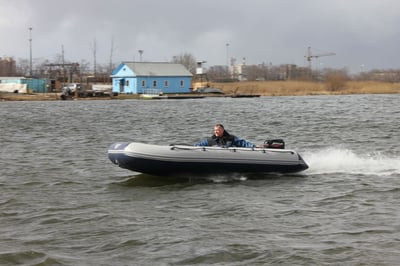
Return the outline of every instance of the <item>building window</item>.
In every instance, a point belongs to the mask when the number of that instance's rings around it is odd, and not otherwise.
[[[167,79],[165,82],[164,80],[164,87],[167,87],[165,88],[169,87],[169,84]]]
[[[180,87],[184,87],[184,81],[182,79],[180,82]]]
[[[155,79],[153,82],[153,87],[157,87],[157,81]]]
[[[144,80],[142,80],[141,85],[143,88],[146,87],[146,81]]]
[[[129,80],[126,80],[126,81],[125,85],[128,86],[129,86]]]

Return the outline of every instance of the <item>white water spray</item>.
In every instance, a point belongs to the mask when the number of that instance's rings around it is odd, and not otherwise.
[[[383,175],[400,174],[400,157],[390,157],[377,153],[368,153],[361,155],[357,154],[351,150],[339,148],[327,148],[322,150],[312,151],[308,151],[303,154],[303,157],[310,167],[305,173],[312,174],[339,173]]]

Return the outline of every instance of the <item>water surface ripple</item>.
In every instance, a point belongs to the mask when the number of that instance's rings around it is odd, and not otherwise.
[[[400,95],[353,95],[347,96],[263,97],[257,98],[214,98],[178,100],[142,101],[138,100],[108,101],[11,102],[0,102],[1,127],[0,174],[0,265],[397,265],[400,260],[400,208]],[[215,175],[203,180],[155,177],[120,169],[107,160],[107,149],[111,143],[119,141],[135,141],[160,144],[183,143],[192,144],[211,133],[212,127],[217,122],[222,123],[232,133],[259,144],[268,138],[284,138],[288,147],[299,151],[310,166],[304,173],[283,175]]]

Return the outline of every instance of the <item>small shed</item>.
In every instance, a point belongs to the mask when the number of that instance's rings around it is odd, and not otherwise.
[[[21,85],[26,84],[27,89],[31,92],[37,93],[42,92],[40,93],[47,92],[47,80],[45,79],[32,78],[18,77],[0,77],[0,83],[3,84],[7,84],[11,85],[13,84],[17,84]],[[26,90],[24,91],[19,91],[22,92],[27,92]]]
[[[162,93],[187,93],[191,92],[192,75],[182,64],[163,62],[123,62],[114,70],[111,76],[112,80],[112,92],[115,93],[135,94]]]

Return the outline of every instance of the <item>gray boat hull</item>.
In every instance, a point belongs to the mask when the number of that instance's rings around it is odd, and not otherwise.
[[[221,173],[268,173],[273,172],[284,173],[299,172],[308,168],[308,165],[296,151],[284,149],[250,148],[231,148],[209,147],[198,147],[182,145],[156,145],[132,142],[130,143],[115,143],[111,145],[108,151],[108,158],[115,164],[122,168],[131,170],[137,172],[155,175],[176,175],[180,174],[203,175]]]

